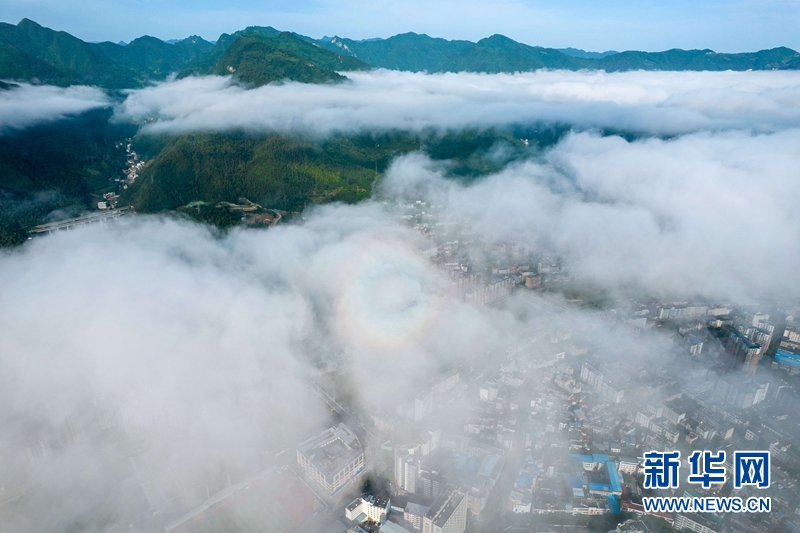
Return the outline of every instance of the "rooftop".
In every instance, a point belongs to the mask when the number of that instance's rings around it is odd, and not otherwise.
[[[339,471],[362,452],[362,447],[357,437],[347,426],[343,424],[330,428],[321,434],[305,441],[298,446],[297,450],[305,456],[318,468],[327,474],[333,475]]]
[[[414,503],[410,502],[406,503],[405,512],[412,514],[423,516],[429,511],[429,507]]]
[[[434,503],[430,508],[426,514],[427,518],[432,520],[436,526],[443,527],[456,509],[460,504],[465,496],[464,494],[453,489],[449,489],[442,494]]]

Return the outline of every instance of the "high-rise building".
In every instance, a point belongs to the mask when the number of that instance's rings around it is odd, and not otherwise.
[[[416,489],[416,493],[429,500],[438,498],[445,487],[449,479],[435,471],[430,471],[426,470],[420,472],[417,479]]]
[[[316,484],[331,497],[337,493],[364,470],[365,464],[364,450],[355,434],[345,424],[340,424],[327,430],[321,434],[305,441],[298,446],[296,451],[298,464],[301,470]]]
[[[447,488],[430,508],[423,518],[423,522],[422,533],[463,533],[466,528],[467,508],[468,502],[465,494],[452,488]]]
[[[740,368],[751,372],[755,370],[763,353],[761,345],[750,340],[741,332],[733,327],[727,327],[729,335],[726,346],[726,351],[730,356],[729,365],[733,367]]]
[[[395,482],[396,488],[405,493],[413,494],[417,492],[417,481],[419,465],[419,461],[415,456],[404,453],[395,453]]]
[[[405,445],[396,445],[394,452],[394,468],[395,486],[400,492],[420,494],[419,477],[421,460],[439,447],[442,434],[441,430],[429,432],[425,439],[420,443],[413,446]]]

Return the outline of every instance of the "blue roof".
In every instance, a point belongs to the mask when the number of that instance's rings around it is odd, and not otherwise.
[[[464,468],[464,472],[471,476],[475,475],[479,469],[479,468],[482,463],[475,458],[470,458],[467,462]]]
[[[784,364],[800,367],[800,355],[791,353],[783,350],[778,349],[774,357],[775,361]]]
[[[519,487],[527,487],[532,486],[533,478],[530,474],[526,473],[522,473],[515,481],[515,485]]]
[[[619,514],[620,510],[619,502],[617,497],[614,495],[609,495],[607,499],[608,504],[610,508],[614,514]]]
[[[496,455],[488,454],[484,458],[480,467],[477,474],[487,477],[490,477],[498,461],[498,457]]]
[[[468,456],[460,454],[453,458],[453,465],[456,469],[460,470],[464,468],[468,460]]]
[[[609,475],[610,483],[612,492],[621,492],[622,490],[620,478],[618,473],[616,463],[609,461],[606,465]]]

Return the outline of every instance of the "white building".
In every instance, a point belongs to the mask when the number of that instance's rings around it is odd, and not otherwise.
[[[640,465],[638,460],[634,458],[619,457],[618,470],[631,475],[636,475],[639,469]]]
[[[310,479],[330,496],[336,494],[363,471],[365,466],[364,450],[355,434],[345,424],[340,424],[327,430],[321,434],[305,441],[298,446],[296,451],[298,465],[305,475]]]
[[[377,523],[382,524],[386,521],[388,515],[391,510],[390,500],[383,498],[377,498],[370,496],[361,497],[357,498],[345,508],[345,515],[347,519],[352,521],[357,519],[363,514],[365,518]]]
[[[481,400],[484,401],[490,402],[494,401],[497,397],[499,392],[499,388],[496,383],[488,381],[481,386],[479,391]]]

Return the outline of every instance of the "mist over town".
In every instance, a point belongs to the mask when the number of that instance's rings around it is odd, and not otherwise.
[[[800,54],[786,47],[734,54],[697,50],[592,52],[531,46],[497,35],[475,42],[406,34],[380,39],[315,38],[256,25],[218,38],[94,43],[25,19],[0,26],[0,532],[393,533],[792,532],[800,525],[800,220],[796,200],[800,195]],[[769,481],[742,481],[735,457],[742,451],[766,452]],[[680,479],[672,485],[652,486],[655,456],[680,451]],[[722,481],[700,482],[687,475],[714,474],[712,462],[697,470],[689,456],[719,451]],[[700,509],[698,503],[737,500],[769,509]],[[650,509],[657,498],[692,501],[693,508]]]

